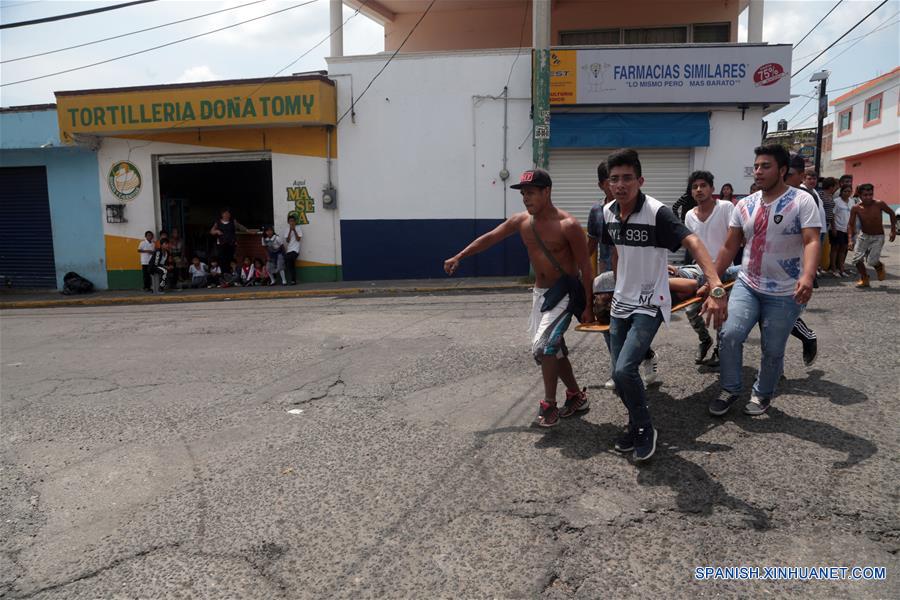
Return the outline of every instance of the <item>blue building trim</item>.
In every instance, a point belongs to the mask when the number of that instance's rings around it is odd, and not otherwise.
[[[46,235],[52,235],[57,284],[58,289],[62,288],[64,274],[72,270],[92,281],[97,289],[108,288],[103,224],[104,212],[100,200],[100,183],[97,156],[96,152],[80,147],[63,145],[59,139],[57,113],[53,105],[0,110],[0,167],[44,166],[46,169],[51,223]]]
[[[710,140],[709,114],[705,112],[675,112],[671,113],[553,113],[551,119],[550,148],[581,148],[702,147],[709,146]]]
[[[74,271],[87,278],[99,289],[107,289],[107,275],[98,170],[97,153],[77,148],[53,148],[24,150],[0,150],[0,167],[15,166],[46,166],[51,226],[45,235],[52,235],[58,289],[62,289],[62,279],[66,272]]]
[[[443,269],[443,261],[456,254],[475,238],[491,230],[501,223],[503,219],[414,219],[410,220],[341,220],[342,264],[344,280],[408,279],[413,278],[447,278]],[[523,276],[529,273],[529,263],[525,247],[517,235],[509,238],[487,251],[462,261],[456,276],[465,277],[488,276]]]

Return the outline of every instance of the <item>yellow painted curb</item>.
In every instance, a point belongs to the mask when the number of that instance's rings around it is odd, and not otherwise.
[[[29,300],[0,302],[0,310],[85,306],[134,305],[234,301],[260,299],[274,299],[360,295],[377,293],[390,294],[447,292],[486,291],[529,289],[533,285],[527,284],[497,284],[493,285],[421,287],[371,288],[340,288],[328,290],[271,290],[248,292],[244,291],[231,295],[225,293],[209,294],[192,294],[180,295],[176,292],[163,295],[141,295],[117,297],[106,297],[63,298],[56,300]]]

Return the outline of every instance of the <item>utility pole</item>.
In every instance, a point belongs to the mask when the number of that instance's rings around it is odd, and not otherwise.
[[[548,168],[549,160],[550,115],[550,43],[551,21],[551,0],[533,0],[533,53],[532,76],[533,81],[532,94],[533,150],[533,162],[535,167],[544,169]]]
[[[821,171],[823,124],[824,119],[827,114],[828,101],[826,91],[826,86],[830,71],[823,70],[813,74],[809,81],[814,82],[819,81],[818,113],[816,137],[814,168],[818,177],[821,175]]]

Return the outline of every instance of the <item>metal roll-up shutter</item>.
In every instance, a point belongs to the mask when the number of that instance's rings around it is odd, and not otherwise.
[[[597,165],[616,149],[553,149],[550,154],[549,169],[553,181],[552,198],[554,205],[568,212],[578,218],[583,227],[587,228],[587,219],[591,206],[603,196],[597,181]],[[670,206],[685,192],[690,171],[691,148],[639,148],[638,152],[645,182],[641,189],[646,194]],[[680,260],[682,251],[670,254],[670,262]]]
[[[57,288],[46,169],[41,167],[0,167],[0,281],[5,286],[24,288]]]

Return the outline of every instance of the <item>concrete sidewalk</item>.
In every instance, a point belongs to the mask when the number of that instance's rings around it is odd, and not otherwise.
[[[0,309],[46,308],[53,307],[148,304],[248,300],[252,299],[345,296],[369,294],[390,295],[459,292],[483,292],[528,289],[533,286],[522,277],[448,278],[428,279],[303,283],[292,286],[239,287],[172,291],[157,295],[137,290],[106,290],[78,296],[65,296],[54,290],[0,290]]]

